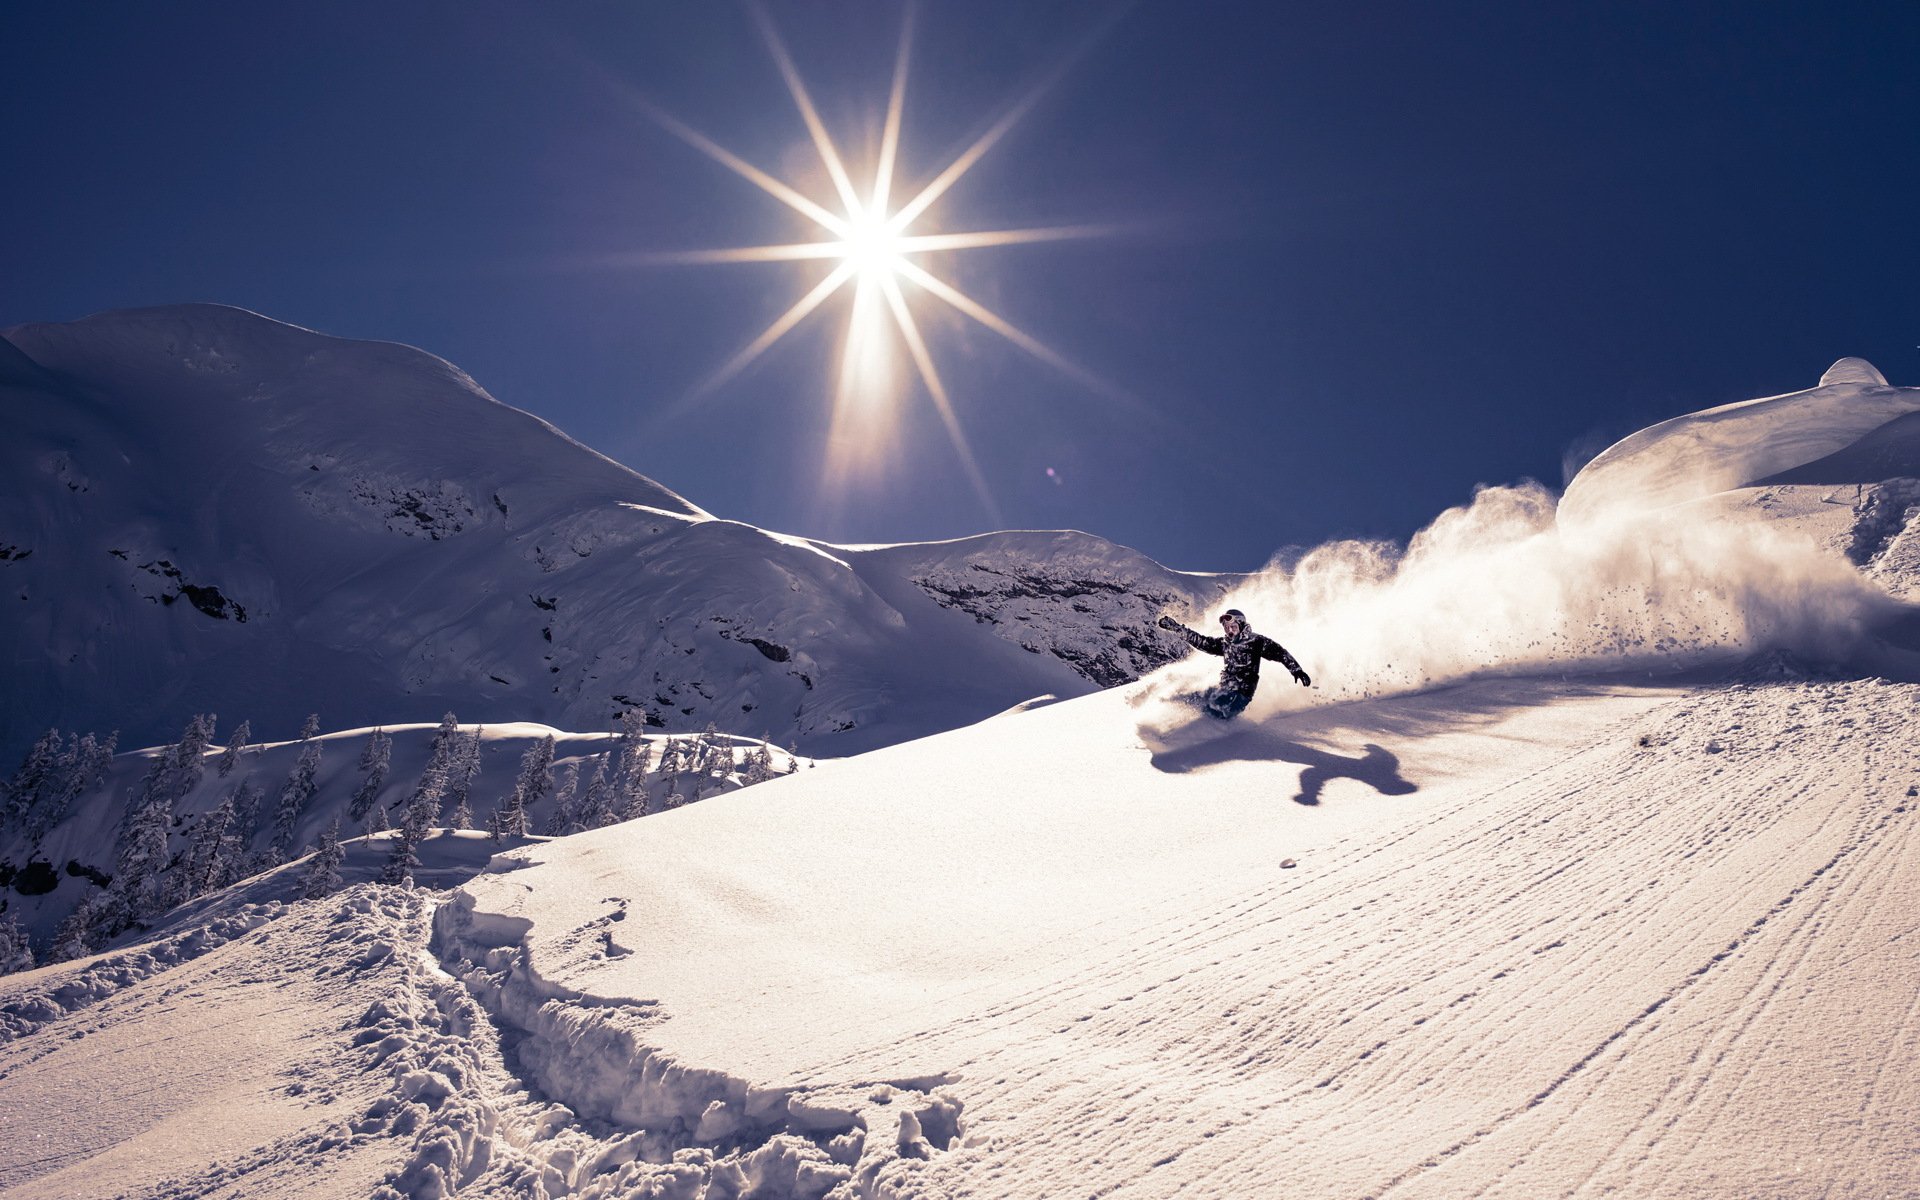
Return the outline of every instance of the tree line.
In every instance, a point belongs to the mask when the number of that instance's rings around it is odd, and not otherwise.
[[[433,735],[422,773],[397,804],[381,802],[391,770],[392,737],[376,727],[361,746],[356,787],[344,806],[310,843],[297,847],[298,829],[315,806],[322,755],[317,714],[307,718],[294,745],[294,763],[271,799],[254,778],[250,723],[242,721],[216,755],[216,716],[199,713],[187,723],[179,740],[153,757],[138,785],[128,792],[114,841],[114,870],[61,922],[42,958],[51,963],[82,957],[129,929],[147,927],[173,907],[309,854],[298,884],[301,896],[318,899],[342,886],[343,837],[386,834],[386,855],[378,878],[384,883],[407,885],[420,865],[419,848],[434,828],[482,829],[499,842],[532,835],[533,811],[552,798],[542,834],[562,837],[697,802],[725,786],[749,786],[798,769],[791,747],[780,770],[765,738],[744,752],[711,724],[702,734],[647,737],[638,712],[621,717],[609,750],[554,766],[556,739],[548,734],[523,752],[516,781],[481,824],[476,823],[472,794],[481,770],[483,727],[464,728],[449,711]],[[0,828],[19,830],[34,844],[70,815],[75,802],[105,781],[118,739],[50,731],[35,743],[12,778],[0,784]],[[218,779],[239,778],[193,825],[182,847],[175,849],[170,835],[185,819],[176,809],[204,782],[210,761]],[[33,966],[36,959],[16,915],[0,910],[0,974]]]

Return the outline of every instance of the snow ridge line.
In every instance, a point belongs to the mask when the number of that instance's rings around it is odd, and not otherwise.
[[[1505,1123],[1543,1104],[1605,1052],[1680,997],[1748,943],[1772,921],[1855,852],[1869,846],[1905,807],[1889,808],[1870,828],[1853,836],[1829,858],[1728,942],[1670,990],[1633,1016],[1522,1105],[1507,1112],[1448,1147],[1411,1166],[1366,1195],[1368,1200],[1378,1200],[1424,1172],[1463,1152],[1496,1132]]]
[[[434,913],[430,954],[494,1025],[504,1065],[529,1095],[589,1124],[562,1137],[545,1156],[530,1145],[516,1147],[548,1161],[543,1182],[548,1195],[613,1196],[639,1186],[645,1194],[715,1200],[750,1195],[759,1200],[878,1200],[898,1196],[934,1197],[922,1175],[930,1159],[961,1140],[963,1102],[949,1090],[950,1076],[766,1088],[720,1070],[688,1066],[643,1040],[645,1030],[665,1018],[657,1004],[583,995],[540,976],[526,944],[530,921],[476,912],[471,895],[459,890]]]
[[[236,912],[162,939],[78,962],[76,968],[56,967],[50,980],[21,979],[31,985],[15,992],[0,1003],[0,1045],[6,1045],[40,1031],[71,1014],[106,999],[120,991],[190,961],[263,926],[285,913],[287,906],[278,902],[244,905]]]

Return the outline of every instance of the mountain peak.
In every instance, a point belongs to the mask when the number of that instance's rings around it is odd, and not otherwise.
[[[1841,384],[1856,384],[1879,387],[1888,387],[1888,382],[1878,369],[1864,359],[1856,357],[1844,357],[1837,361],[1824,373],[1819,382],[1820,387]]]

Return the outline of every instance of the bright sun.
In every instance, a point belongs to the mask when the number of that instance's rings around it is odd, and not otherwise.
[[[1072,226],[915,235],[910,229],[946,192],[1026,114],[1059,71],[1026,95],[983,135],[900,207],[891,207],[900,139],[913,20],[911,5],[905,12],[878,155],[867,188],[858,187],[825,127],[768,13],[756,4],[752,12],[834,188],[837,211],[749,163],[667,113],[647,103],[649,114],[670,132],[812,221],[824,236],[820,241],[650,255],[655,262],[720,263],[819,261],[833,264],[823,278],[696,389],[696,400],[723,386],[849,283],[853,293],[842,343],[828,443],[830,477],[851,470],[855,451],[878,442],[877,431],[899,405],[895,351],[904,347],[983,506],[998,521],[998,512],[913,313],[911,297],[930,295],[1047,363],[1103,391],[1111,388],[933,273],[921,260],[926,254],[1104,235],[1103,227]]]

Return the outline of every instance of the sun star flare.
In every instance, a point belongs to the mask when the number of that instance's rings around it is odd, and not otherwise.
[[[900,405],[904,374],[895,366],[903,352],[929,398],[982,506],[997,521],[1000,514],[913,311],[913,299],[929,295],[1074,379],[1101,387],[1099,379],[937,276],[923,258],[928,254],[1094,237],[1113,232],[1107,226],[1083,225],[915,234],[914,227],[955,183],[1028,112],[1057,70],[903,203],[893,206],[913,25],[911,6],[904,16],[877,158],[864,194],[833,141],[769,13],[756,6],[755,22],[794,101],[834,192],[834,202],[822,203],[725,149],[677,119],[649,106],[651,114],[669,132],[811,221],[823,235],[818,241],[674,252],[648,257],[655,262],[726,264],[820,261],[831,266],[822,278],[695,389],[689,400],[697,402],[733,379],[851,283],[828,437],[828,476],[842,477],[862,465]]]

